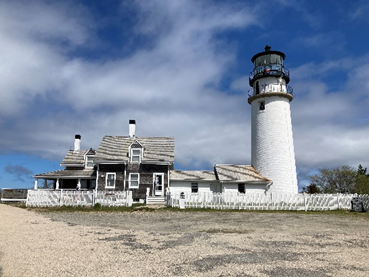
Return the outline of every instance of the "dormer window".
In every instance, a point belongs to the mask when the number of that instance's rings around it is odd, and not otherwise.
[[[95,156],[96,152],[94,149],[90,148],[90,150],[88,150],[85,154],[85,167],[88,168],[92,168],[94,167],[94,163],[93,160]]]
[[[93,160],[94,156],[86,156],[86,168],[93,168],[94,164],[93,165]]]
[[[140,163],[141,161],[141,149],[137,148],[132,148],[131,151],[131,162],[134,163]]]

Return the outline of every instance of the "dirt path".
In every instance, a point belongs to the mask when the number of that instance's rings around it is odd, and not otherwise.
[[[369,276],[369,221],[365,218],[347,216],[316,214],[286,213],[166,212],[168,211],[120,213],[38,213],[0,204],[0,276],[189,276]]]

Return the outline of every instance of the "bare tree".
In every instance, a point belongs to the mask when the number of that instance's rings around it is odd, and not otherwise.
[[[330,169],[325,168],[319,169],[319,174],[311,175],[310,178],[313,184],[316,184],[317,187],[320,188],[323,193],[355,193],[355,190],[357,178],[357,171],[352,167],[345,165]]]

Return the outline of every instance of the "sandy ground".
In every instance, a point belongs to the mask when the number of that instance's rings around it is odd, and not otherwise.
[[[6,205],[0,203],[0,276],[158,276],[369,276],[369,222],[367,216],[344,216],[332,214],[277,213],[223,212],[170,212],[166,211],[113,213],[71,213],[63,212],[42,214]]]

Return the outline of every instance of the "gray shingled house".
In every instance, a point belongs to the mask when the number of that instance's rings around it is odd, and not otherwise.
[[[57,171],[35,175],[35,190],[39,187],[38,180],[43,178],[44,182],[43,188],[60,189],[76,189],[77,183],[81,189],[114,190],[132,190],[132,196],[134,200],[145,199],[148,190],[151,197],[164,197],[167,188],[169,184],[169,171],[173,169],[174,159],[174,137],[135,137],[135,121],[130,119],[129,126],[129,136],[105,136],[96,151],[93,149],[87,150],[80,150],[80,144],[81,136],[76,134],[75,141],[74,150],[69,150],[61,165],[66,169]]]
[[[106,190],[132,190],[132,196],[134,200],[145,199],[147,191],[149,190],[149,195],[153,197],[163,197],[168,186],[169,182],[169,171],[173,169],[174,159],[174,137],[135,137],[135,121],[130,120],[130,132],[129,136],[105,136],[99,146],[94,159],[94,163],[97,167],[97,181],[96,183],[97,189]]]

